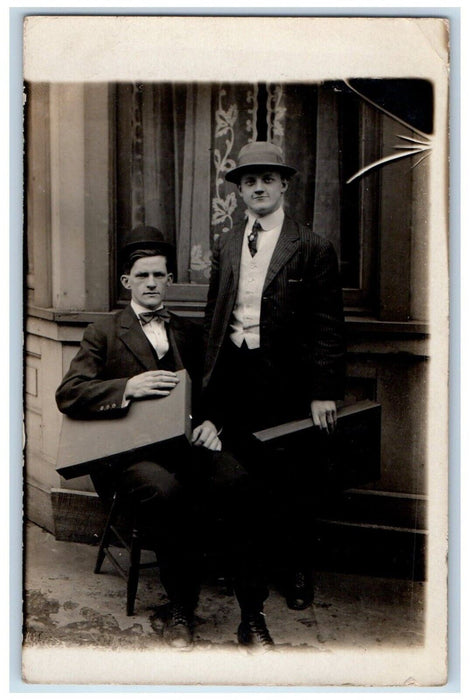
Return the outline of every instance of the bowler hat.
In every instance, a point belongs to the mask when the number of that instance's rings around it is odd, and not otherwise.
[[[128,232],[127,230],[122,237],[120,247],[121,253],[128,255],[134,248],[157,247],[163,250],[168,250],[168,252],[174,252],[174,246],[166,241],[161,231],[155,227],[144,225],[139,225]]]
[[[247,144],[240,149],[238,160],[238,165],[226,173],[225,180],[238,184],[243,173],[254,169],[258,170],[264,167],[278,171],[282,174],[288,176],[294,175],[298,169],[285,164],[282,150],[274,144],[268,142],[256,141]]]
[[[119,256],[122,265],[127,260],[133,251],[140,249],[157,249],[161,254],[166,256],[168,268],[174,269],[175,265],[175,247],[166,241],[161,231],[155,227],[141,224],[129,231],[126,231],[121,238]]]

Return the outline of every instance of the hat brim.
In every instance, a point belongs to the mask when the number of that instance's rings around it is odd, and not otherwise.
[[[125,245],[121,248],[119,252],[121,256],[129,256],[134,251],[140,249],[152,249],[154,248],[162,251],[166,255],[175,255],[175,247],[168,242],[143,239],[144,240],[134,241]]]
[[[243,174],[250,171],[271,170],[279,172],[283,175],[289,177],[295,175],[298,171],[293,167],[285,165],[279,165],[278,163],[268,162],[266,163],[254,162],[252,163],[246,164],[237,167],[229,171],[225,174],[225,180],[237,184],[239,184],[240,179]]]
[[[140,241],[132,241],[132,243],[128,243],[121,248],[120,252],[126,255],[130,252],[139,248],[158,248],[162,250],[166,250],[170,252],[175,250],[175,246],[170,243],[163,241],[142,240]]]
[[[121,270],[126,263],[132,253],[137,250],[156,249],[158,254],[165,256],[167,260],[167,268],[176,276],[177,265],[176,256],[176,249],[172,244],[165,242],[146,240],[139,241],[135,241],[126,245],[118,251],[118,266]]]

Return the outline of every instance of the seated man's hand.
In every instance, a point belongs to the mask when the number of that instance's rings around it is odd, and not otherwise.
[[[215,426],[211,421],[206,420],[194,429],[192,435],[192,441],[193,445],[206,447],[208,449],[214,451],[221,451],[222,446]]]
[[[126,385],[124,396],[125,399],[152,397],[162,397],[167,396],[180,380],[174,372],[163,370],[152,370],[137,375],[129,379]]]
[[[311,403],[311,413],[314,425],[327,432],[328,433],[332,433],[336,427],[337,417],[336,405],[335,401],[329,400],[313,400]]]

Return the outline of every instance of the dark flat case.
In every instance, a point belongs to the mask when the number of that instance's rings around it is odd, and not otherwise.
[[[191,381],[186,371],[182,370],[176,373],[181,380],[167,397],[156,399],[147,399],[132,402],[128,412],[122,417],[89,419],[91,420],[75,419],[64,415],[61,431],[56,469],[64,478],[69,479],[88,474],[104,464],[111,466],[125,455],[137,454],[144,449],[157,445],[162,446],[173,444],[180,446],[190,445],[191,435]]]
[[[321,457],[325,477],[333,488],[342,489],[356,487],[380,479],[381,427],[381,405],[370,400],[363,400],[353,404],[339,406],[337,427],[333,435],[327,436],[314,426],[311,418],[293,421],[253,433],[256,439],[276,449],[290,449],[306,455],[311,454],[314,459]]]

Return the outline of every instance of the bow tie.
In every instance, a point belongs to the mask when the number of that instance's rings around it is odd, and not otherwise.
[[[170,314],[167,309],[164,307],[153,311],[143,312],[138,315],[142,325],[146,325],[146,324],[151,322],[153,319],[160,320],[168,324],[170,320]]]

